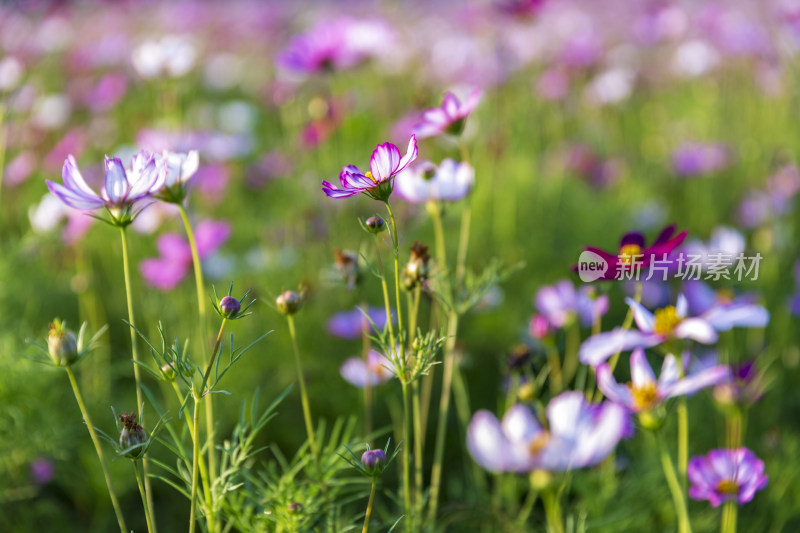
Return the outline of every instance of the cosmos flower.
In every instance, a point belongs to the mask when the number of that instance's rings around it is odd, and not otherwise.
[[[164,177],[163,172],[159,172],[153,155],[143,150],[132,157],[131,166],[126,170],[119,157],[105,158],[105,184],[99,196],[88,186],[82,176],[72,155],[68,156],[64,164],[62,173],[63,185],[47,180],[48,189],[65,204],[74,209],[90,211],[105,207],[111,217],[111,224],[125,226],[129,224],[138,213],[133,209],[137,204],[151,195],[153,189],[158,188]]]
[[[335,336],[346,339],[356,339],[361,338],[365,327],[369,328],[369,322],[360,308],[357,307],[349,311],[344,311],[337,313],[328,320],[327,327],[328,333]],[[369,307],[368,312],[369,316],[377,328],[382,329],[386,326],[386,314],[385,309],[376,307]],[[396,320],[393,312],[393,323]]]
[[[159,189],[153,191],[153,195],[160,199],[170,203],[180,203],[185,199],[187,191],[186,186],[191,177],[197,172],[199,165],[199,159],[198,152],[194,150],[187,153],[180,153],[170,152],[165,150],[162,154],[155,156],[157,164],[159,168],[163,167],[165,175]]]
[[[711,344],[717,341],[719,331],[726,331],[734,327],[763,327],[769,322],[769,314],[763,307],[756,305],[718,305],[695,317],[688,317],[688,303],[685,295],[679,294],[675,306],[669,305],[659,309],[652,313],[639,303],[630,298],[625,299],[632,311],[638,330],[627,330],[622,328],[592,336],[584,342],[579,351],[579,357],[582,363],[595,366],[604,361],[614,353],[640,348],[652,347],[672,339],[690,339],[703,344]]]
[[[413,133],[420,138],[430,137],[443,134],[458,135],[463,131],[465,120],[477,106],[480,101],[482,93],[479,89],[474,89],[463,103],[451,92],[445,93],[442,105],[425,111],[420,122],[414,126]]]
[[[765,488],[768,482],[768,476],[764,474],[764,463],[749,449],[743,447],[736,449],[719,449],[711,450],[707,455],[694,457],[689,461],[687,474],[690,481],[689,496],[696,500],[708,500],[714,508],[726,501],[734,501],[740,504],[746,503],[752,500],[756,492]]]
[[[489,411],[479,411],[472,417],[467,434],[467,447],[474,460],[485,469],[496,472],[528,472],[537,468],[554,472],[561,472],[598,464],[614,450],[620,440],[630,432],[629,412],[620,405],[609,402],[597,404],[588,403],[582,392],[564,392],[551,400],[547,408],[548,429],[542,426],[528,407],[523,405],[516,405],[508,411],[501,422]]]
[[[672,155],[672,164],[674,172],[681,177],[694,177],[711,174],[727,167],[730,159],[728,147],[720,143],[684,143],[675,149]]]
[[[363,388],[368,383],[372,386],[379,385],[394,377],[393,367],[391,362],[382,354],[374,350],[370,350],[368,354],[366,363],[363,358],[355,357],[347,359],[342,365],[340,369],[341,376],[348,382],[358,387]]]
[[[628,233],[621,238],[618,254],[613,254],[594,247],[586,247],[585,250],[601,257],[609,267],[599,279],[610,280],[616,279],[620,273],[637,268],[641,268],[643,272],[654,261],[660,262],[681,244],[687,235],[686,230],[675,235],[675,226],[671,225],[664,229],[650,246],[645,246],[645,238],[641,233],[635,232]]]
[[[430,200],[441,201],[456,201],[466,196],[473,187],[475,174],[474,170],[469,163],[463,162],[459,163],[450,158],[443,160],[439,167],[427,162],[408,168],[400,173],[396,180],[396,187],[398,195],[407,201],[414,203],[424,203]]]
[[[182,236],[176,233],[165,233],[158,238],[157,247],[161,257],[145,259],[140,264],[140,271],[143,277],[148,284],[162,291],[169,291],[179,284],[188,274],[192,267],[192,258],[190,245]],[[195,229],[195,237],[199,257],[203,258],[212,254],[230,237],[231,227],[229,222],[206,220],[199,223]]]
[[[540,313],[546,318],[550,325],[556,328],[562,328],[576,317],[580,320],[581,325],[585,327],[591,326],[597,318],[601,317],[608,311],[609,303],[607,294],[594,297],[594,288],[584,285],[577,291],[570,280],[563,280],[553,285],[542,287],[537,293],[535,299],[536,306]]]
[[[758,369],[753,358],[739,363],[732,364],[729,379],[715,386],[713,392],[714,399],[722,405],[734,405],[745,406],[753,404],[762,398],[768,386],[769,379],[764,372]]]
[[[326,181],[322,181],[322,190],[330,198],[344,198],[363,193],[378,201],[387,201],[393,190],[395,177],[417,158],[417,144],[416,137],[412,135],[407,148],[407,153],[401,158],[399,150],[393,143],[386,143],[377,146],[372,155],[370,162],[370,170],[363,174],[355,165],[344,166],[340,174],[341,189]]]
[[[648,411],[656,407],[666,400],[673,397],[692,394],[704,388],[726,381],[730,375],[730,369],[724,365],[713,366],[683,378],[680,377],[680,364],[673,354],[669,354],[665,357],[660,376],[657,381],[643,349],[639,348],[634,350],[630,358],[631,382],[627,384],[620,384],[616,381],[608,364],[604,363],[597,367],[597,386],[609,400],[622,405],[634,412]]]
[[[290,71],[307,74],[350,68],[361,62],[367,56],[359,48],[351,45],[350,35],[355,29],[354,21],[346,17],[341,17],[333,20],[323,20],[318,23],[306,33],[294,36],[289,42],[286,48],[278,54],[277,61],[280,66]]]

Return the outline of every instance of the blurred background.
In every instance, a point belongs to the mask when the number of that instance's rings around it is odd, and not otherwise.
[[[126,156],[141,148],[200,151],[201,164],[186,206],[194,223],[213,220],[226,229],[224,242],[204,257],[207,280],[222,292],[234,281],[236,292],[253,289],[255,314],[232,328],[241,343],[274,329],[225,379],[232,396],[217,400],[222,435],[230,432],[240,405],[257,388],[270,401],[296,379],[286,322],[270,304],[281,291],[307,284],[310,298],[296,318],[315,418],[360,417],[361,392],[338,376],[341,363],[360,351],[360,341],[334,337],[325,327],[330,317],[361,302],[334,274],[334,248],[373,253],[357,220],[383,208],[365,196],[345,201],[328,200],[319,189],[321,179],[335,182],[342,164],[366,165],[374,145],[390,140],[403,149],[422,111],[440,104],[445,90],[463,96],[480,87],[483,99],[465,126],[464,143],[476,172],[468,265],[478,271],[496,257],[509,265],[525,263],[463,320],[459,342],[470,409],[502,410],[508,355],[521,344],[533,345],[528,329],[537,289],[565,278],[578,282],[571,269],[586,244],[614,251],[625,231],[641,230],[651,239],[669,222],[687,230],[694,245],[707,245],[714,235],[732,235],[740,249],[763,255],[758,281],[719,281],[713,289],[753,293],[772,313],[767,330],[725,333],[719,347],[731,361],[755,358],[771,387],[753,408],[745,441],[766,463],[771,485],[740,511],[740,531],[797,531],[800,527],[800,350],[796,326],[800,221],[794,208],[798,191],[800,2],[786,0],[686,1],[494,1],[254,2],[4,2],[0,7],[0,465],[0,530],[105,531],[115,527],[101,472],[63,372],[33,362],[25,338],[43,338],[53,317],[111,327],[101,348],[79,367],[79,376],[97,425],[114,432],[109,406],[130,411],[134,401],[119,238],[112,228],[65,208],[48,193],[43,180],[59,181],[64,158],[72,153],[89,183],[102,184],[104,154]],[[673,514],[661,473],[645,440],[633,440],[620,448],[615,486],[594,471],[577,476],[565,506],[576,521],[585,518],[591,531],[669,531]],[[130,233],[138,323],[149,336],[162,320],[169,336],[188,337],[195,331],[195,293],[189,265],[158,250],[160,236],[183,232],[178,214],[157,203],[143,211]],[[446,456],[442,529],[456,531],[481,530],[503,522],[502,512],[467,481],[474,468],[454,419]],[[297,390],[282,405],[261,440],[290,456],[305,439]],[[722,443],[722,420],[710,401],[692,406],[692,456]],[[434,237],[424,206],[397,200],[402,249]],[[189,511],[182,495],[156,481],[156,511],[163,531],[181,531]],[[126,462],[117,459],[111,468],[132,526],[144,528],[135,481]],[[376,425],[388,428],[398,416],[400,389],[390,383],[379,388]],[[604,329],[622,323],[627,286],[611,283],[595,286],[611,298]],[[454,141],[421,139],[420,160],[462,157]],[[705,502],[689,502],[696,531],[715,531],[718,515]],[[449,250],[454,253],[462,204],[454,203],[444,211]],[[650,290],[650,307],[673,300],[678,286],[663,285]],[[171,277],[147,276],[142,263],[152,258],[173,269]],[[381,305],[380,285],[372,278],[364,283],[369,303]]]

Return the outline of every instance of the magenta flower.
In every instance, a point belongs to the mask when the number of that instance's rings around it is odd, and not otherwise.
[[[349,35],[354,26],[354,22],[349,18],[344,17],[333,20],[322,20],[306,33],[292,37],[286,48],[278,54],[277,61],[280,66],[294,72],[309,74],[353,67],[362,61],[367,56],[351,45]]]
[[[692,457],[688,465],[688,477],[691,483],[688,496],[696,500],[708,500],[714,508],[726,501],[735,501],[740,504],[746,503],[752,500],[756,492],[766,487],[768,482],[768,476],[764,474],[764,463],[749,449],[744,447],[737,449],[716,449],[711,451],[705,456]]]
[[[105,207],[111,217],[110,223],[121,226],[129,225],[138,213],[133,210],[137,203],[150,196],[164,179],[164,173],[158,170],[154,156],[146,151],[141,151],[132,157],[131,166],[126,170],[119,158],[105,158],[105,183],[99,196],[88,186],[82,176],[72,155],[67,157],[62,170],[63,185],[47,180],[48,189],[65,204],[74,209],[90,211]]]
[[[540,288],[535,297],[535,304],[538,310],[554,328],[562,328],[577,317],[583,327],[589,327],[600,317],[608,311],[609,303],[607,294],[594,297],[594,288],[584,285],[577,291],[570,280],[562,280],[553,285]]]
[[[598,255],[607,263],[608,267],[604,274],[597,279],[608,280],[617,279],[620,273],[639,267],[643,273],[650,266],[653,261],[661,261],[683,242],[687,234],[686,230],[675,235],[675,226],[671,225],[663,229],[651,246],[645,246],[645,238],[641,233],[633,232],[624,235],[621,240],[619,250],[617,254],[610,253],[595,247],[586,247],[585,250]]]
[[[496,472],[527,472],[537,469],[560,472],[598,464],[614,450],[621,439],[629,434],[631,428],[629,413],[623,406],[608,402],[597,404],[587,403],[582,392],[564,392],[552,399],[547,408],[548,428],[542,427],[530,409],[523,405],[516,405],[508,411],[501,422],[489,411],[479,411],[473,417],[468,428],[467,447],[474,460],[485,469]]]
[[[187,241],[180,235],[176,233],[165,233],[158,238],[157,247],[161,257],[142,260],[140,264],[140,272],[148,284],[162,291],[169,291],[179,284],[188,274],[192,267],[192,260],[191,249]],[[229,237],[231,230],[230,223],[207,220],[199,223],[195,230],[196,243],[198,250],[198,255],[203,258],[213,254]]]
[[[370,170],[365,173],[361,172],[356,166],[350,165],[343,167],[340,176],[341,189],[326,181],[322,181],[322,190],[330,198],[344,198],[363,193],[379,201],[387,201],[393,190],[395,177],[417,158],[417,144],[416,137],[412,135],[405,155],[401,157],[398,147],[391,143],[386,143],[377,146],[372,155],[370,162]]]
[[[692,394],[702,389],[729,380],[730,370],[726,365],[716,365],[681,379],[680,364],[673,354],[669,354],[665,357],[660,376],[657,381],[650,365],[647,360],[643,348],[634,349],[630,359],[631,373],[631,382],[627,384],[620,384],[616,381],[608,364],[604,363],[598,366],[596,371],[598,387],[609,400],[622,405],[634,412],[650,411],[668,399],[673,397]]]
[[[383,383],[394,377],[394,373],[392,363],[382,354],[374,350],[370,350],[367,357],[366,363],[363,358],[353,357],[346,360],[342,365],[340,369],[341,376],[348,382],[358,387],[364,388],[368,382],[372,387]]]
[[[442,106],[426,110],[423,114],[421,122],[414,126],[413,133],[420,138],[424,138],[444,134],[458,135],[463,131],[465,120],[477,106],[481,98],[481,93],[480,89],[476,89],[462,102],[453,94],[449,92],[445,93]]]
[[[398,195],[407,201],[414,203],[424,203],[430,200],[443,201],[456,201],[466,196],[473,187],[475,174],[474,170],[469,163],[464,162],[460,163],[448,158],[437,167],[430,163],[422,163],[406,169],[397,176],[396,185]]]

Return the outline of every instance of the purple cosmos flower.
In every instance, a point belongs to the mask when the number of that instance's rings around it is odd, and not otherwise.
[[[672,164],[674,172],[679,176],[684,177],[693,177],[711,174],[721,170],[728,166],[729,160],[729,151],[726,145],[719,143],[686,143],[681,145],[673,152],[672,159]]]
[[[363,358],[355,357],[347,359],[342,365],[340,369],[341,376],[348,382],[358,387],[363,388],[368,383],[372,386],[379,385],[394,377],[394,373],[392,363],[382,354],[374,350],[370,350],[368,354],[366,363]]]
[[[763,397],[768,384],[765,374],[757,368],[754,360],[750,359],[731,365],[732,372],[728,381],[718,384],[713,391],[714,399],[722,405],[734,405],[747,406],[755,403]]]
[[[328,320],[327,329],[328,333],[335,336],[346,339],[357,339],[361,337],[366,327],[369,328],[369,322],[360,308],[357,307],[350,311],[343,311],[336,314]],[[385,309],[376,307],[369,307],[368,312],[370,318],[378,329],[383,329],[386,324],[386,314]],[[393,312],[393,324],[396,319]]]
[[[757,296],[753,293],[748,293],[737,295],[732,291],[727,289],[714,290],[707,284],[701,281],[693,280],[688,280],[683,283],[684,293],[689,304],[689,310],[692,315],[700,315],[711,321],[717,331],[725,331],[735,327],[764,327],[769,319],[769,314],[763,307],[756,304]],[[720,314],[725,319],[719,320]],[[733,318],[739,319],[734,323]],[[738,314],[733,314],[734,309]]]
[[[445,134],[458,135],[463,131],[465,120],[477,106],[480,101],[482,93],[479,89],[474,89],[463,103],[451,92],[445,93],[442,106],[426,110],[423,114],[421,122],[415,125],[413,130],[414,134],[422,138]]]
[[[55,477],[55,466],[52,460],[43,457],[39,457],[31,462],[30,467],[30,471],[35,484],[40,486],[46,484]]]
[[[630,415],[624,407],[610,402],[598,404],[587,403],[582,392],[565,392],[551,400],[547,408],[548,428],[542,427],[530,409],[523,405],[516,405],[508,411],[501,422],[491,413],[484,410],[476,413],[470,423],[467,436],[467,447],[474,460],[484,468],[491,471],[526,472],[536,469],[561,472],[597,464],[612,452],[623,437],[628,435],[630,430]]]
[[[676,305],[661,308],[652,313],[639,303],[629,297],[625,300],[631,308],[638,330],[625,330],[620,328],[593,336],[586,340],[580,348],[579,355],[581,362],[595,366],[619,351],[627,351],[637,347],[646,348],[655,346],[673,338],[694,340],[703,344],[711,344],[717,341],[719,331],[726,331],[734,327],[765,327],[769,320],[769,312],[760,305],[741,304],[717,305],[707,310],[700,316],[688,317],[688,302],[684,294],[679,294]]]
[[[595,366],[603,362],[614,353],[631,350],[635,348],[646,348],[658,345],[672,338],[692,339],[707,345],[716,342],[718,336],[713,326],[706,319],[695,317],[687,317],[688,305],[686,298],[681,293],[675,306],[669,306],[656,310],[655,314],[650,312],[639,303],[629,297],[625,299],[631,309],[639,330],[626,330],[622,328],[592,336],[583,343],[579,351],[579,358],[582,363]]]
[[[473,187],[475,174],[474,170],[469,163],[464,162],[460,163],[448,158],[437,167],[427,162],[410,167],[399,174],[396,180],[397,191],[401,198],[413,203],[424,203],[430,200],[441,201],[456,201],[466,196]]]
[[[165,151],[160,155],[155,156],[158,167],[164,169],[165,176],[158,190],[153,191],[154,196],[170,203],[179,203],[183,201],[186,195],[186,185],[192,176],[197,172],[199,165],[199,159],[198,152],[194,150],[187,153],[178,153]]]
[[[186,277],[192,268],[192,260],[191,249],[187,241],[180,235],[176,233],[165,233],[158,238],[157,246],[161,257],[142,260],[140,264],[140,272],[148,284],[162,291],[168,291],[172,289]],[[195,229],[196,244],[200,258],[204,258],[214,253],[230,237],[231,227],[229,222],[206,220],[199,223]]]
[[[619,252],[615,255],[595,247],[586,247],[585,250],[598,255],[607,263],[608,267],[604,274],[598,279],[609,280],[616,279],[620,272],[630,269],[641,267],[643,272],[654,261],[662,261],[665,255],[667,256],[681,244],[687,235],[686,230],[675,235],[675,226],[671,225],[663,230],[649,247],[645,246],[645,237],[640,233],[634,232],[624,235],[620,242]]]
[[[74,209],[90,211],[103,207],[107,209],[112,218],[111,222],[116,225],[128,225],[136,215],[132,210],[137,203],[151,195],[153,189],[157,189],[164,178],[164,173],[158,170],[154,156],[148,152],[142,151],[133,156],[130,167],[126,170],[119,158],[105,158],[105,184],[99,196],[88,186],[82,176],[72,155],[68,156],[64,164],[62,174],[64,185],[47,180],[48,189],[65,204]]]
[[[756,492],[765,488],[768,482],[768,476],[764,474],[764,463],[749,449],[744,447],[737,449],[718,449],[712,450],[705,456],[692,457],[688,465],[688,477],[691,483],[688,496],[697,500],[708,500],[713,507],[717,507],[725,501],[735,501],[741,504],[746,503],[752,500]]]
[[[363,59],[362,55],[357,53],[348,46],[348,33],[351,23],[350,19],[344,18],[332,20],[325,20],[321,21],[305,34],[294,36],[283,51],[278,54],[277,60],[279,65],[288,70],[300,73],[309,74],[331,70],[353,67]]]
[[[562,328],[576,316],[584,327],[590,327],[595,320],[602,316],[608,311],[609,303],[607,294],[595,297],[593,287],[583,286],[576,291],[574,285],[569,280],[563,280],[553,285],[543,287],[536,293],[535,304],[539,311],[554,328]]]
[[[639,348],[634,350],[630,358],[631,374],[631,382],[627,384],[620,384],[616,381],[608,364],[604,363],[598,366],[596,371],[598,387],[609,400],[623,405],[634,412],[649,411],[668,399],[676,396],[692,394],[704,388],[726,381],[730,375],[730,369],[724,365],[714,366],[681,379],[680,364],[673,354],[669,354],[665,357],[660,376],[657,381],[643,349]]]
[[[326,181],[322,181],[322,190],[330,198],[344,198],[363,193],[379,201],[387,201],[393,190],[395,177],[417,158],[417,144],[416,137],[412,135],[407,148],[407,153],[401,158],[399,150],[393,143],[386,143],[377,146],[372,155],[370,162],[370,170],[363,174],[354,164],[343,167],[340,176],[341,189]]]

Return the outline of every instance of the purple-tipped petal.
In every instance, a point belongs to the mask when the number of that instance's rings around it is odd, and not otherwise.
[[[675,356],[672,354],[668,354],[665,358],[658,381],[658,390],[662,393],[681,379],[681,374],[680,367]]]
[[[121,203],[125,200],[129,191],[129,187],[124,167],[120,159],[116,157],[110,158],[106,155],[105,164],[106,171],[105,174],[105,185],[104,189],[107,200],[113,204]]]
[[[77,192],[79,192],[89,197],[99,197],[96,192],[91,189],[86,183],[79,170],[76,162],[73,156],[70,154],[65,161],[62,170],[62,179],[64,184],[67,188]]]
[[[632,384],[636,387],[641,387],[649,383],[655,383],[656,379],[651,366],[647,360],[644,350],[640,348],[636,348],[633,352],[630,359]]]
[[[617,328],[617,329],[589,337],[581,346],[579,352],[579,360],[584,364],[595,366],[603,362],[615,353],[627,351],[637,347],[647,348],[661,343],[663,339],[659,335],[643,333],[639,331]]]
[[[762,328],[768,325],[770,316],[768,311],[763,307],[759,305],[749,304],[733,304],[726,306],[721,306],[715,307],[707,311],[703,316],[717,331],[727,331],[735,327],[751,327]]]
[[[406,154],[401,158],[399,162],[397,167],[393,171],[393,175],[403,170],[411,163],[416,160],[418,155],[418,151],[416,138],[413,134],[408,145]]]
[[[469,425],[467,433],[467,447],[470,454],[477,463],[486,470],[497,472],[503,471],[506,464],[506,457],[509,447],[509,443],[502,430],[500,422],[493,414],[485,410],[476,412]]]
[[[523,405],[518,404],[511,407],[504,417],[501,425],[505,435],[510,441],[517,442],[528,441],[537,436],[543,429],[529,408]]]
[[[625,301],[629,306],[632,312],[638,328],[645,333],[652,333],[655,326],[655,318],[653,314],[638,302],[631,298],[626,298]]]
[[[393,143],[385,143],[377,146],[372,155],[370,162],[370,170],[372,175],[376,182],[381,182],[390,179],[399,165],[401,157],[398,149]]]
[[[664,391],[666,397],[673,397],[683,395],[690,395],[700,390],[730,380],[730,367],[723,365],[719,365],[694,374],[678,381]]]
[[[619,442],[628,432],[630,415],[627,409],[621,405],[607,402],[593,407],[599,411],[594,413],[594,424],[589,431],[585,432],[579,441],[578,448],[575,454],[575,467],[591,466],[597,464],[603,460],[615,449]]]
[[[79,192],[68,189],[64,186],[48,180],[47,179],[46,184],[51,193],[61,200],[63,203],[72,208],[80,210],[93,210],[103,206],[105,202],[99,197],[92,197]]]
[[[326,181],[322,181],[322,185],[321,189],[328,197],[335,198],[344,198],[352,196],[360,193],[360,191],[354,190],[344,190],[338,188]]]
[[[712,344],[718,340],[718,334],[709,322],[702,318],[695,317],[693,318],[687,318],[681,321],[674,329],[674,333],[677,338],[686,338],[694,340],[703,344]]]
[[[615,403],[621,404],[630,408],[633,404],[633,398],[627,386],[619,384],[614,378],[610,368],[607,364],[603,363],[597,367],[596,372],[597,385],[607,399]]]

